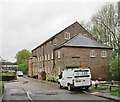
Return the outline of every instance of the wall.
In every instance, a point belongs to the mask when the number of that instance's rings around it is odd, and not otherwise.
[[[112,57],[112,50],[108,49],[103,49],[87,48],[75,48],[70,47],[66,47],[56,50],[56,54],[57,56],[57,52],[60,51],[61,53],[61,57],[60,59],[56,58],[56,68],[57,72],[56,70],[57,74],[58,74],[58,69],[60,66],[61,70],[65,68],[67,66],[77,66],[86,67],[91,69],[92,77],[94,79],[110,79],[111,77],[110,73],[109,72],[109,62],[111,61]],[[107,57],[105,58],[101,57],[101,51],[106,51],[107,53]],[[95,56],[97,57],[92,57],[90,56],[90,52],[91,50],[95,50]]]

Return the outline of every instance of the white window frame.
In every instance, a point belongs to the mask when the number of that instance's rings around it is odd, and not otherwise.
[[[60,60],[60,51],[58,51],[58,57]]]
[[[47,60],[47,55],[45,55],[45,60]]]
[[[48,73],[47,67],[46,69],[45,67],[45,72]]]
[[[71,33],[67,32],[65,34],[65,39],[68,39],[66,40],[70,39],[70,34]]]
[[[106,55],[106,51],[102,51],[101,53],[101,57],[104,57],[105,59]]]
[[[95,57],[95,50],[91,50],[90,55],[91,57]]]
[[[61,69],[62,68],[58,67],[58,75],[62,74],[61,73]]]
[[[53,59],[53,52],[51,55],[51,59]]]
[[[44,61],[44,56],[42,56],[42,61]]]
[[[41,60],[41,55],[40,57],[40,62]]]
[[[50,60],[50,54],[48,54],[48,60]]]
[[[48,67],[48,73],[50,73],[50,67]]]

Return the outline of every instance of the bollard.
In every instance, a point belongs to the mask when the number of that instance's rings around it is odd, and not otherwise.
[[[110,92],[112,87],[113,86],[110,86]]]
[[[95,88],[97,88],[98,84],[96,82],[95,84]]]

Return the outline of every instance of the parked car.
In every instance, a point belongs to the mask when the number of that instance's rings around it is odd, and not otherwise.
[[[21,71],[17,71],[16,75],[20,77],[23,77],[23,72]]]
[[[58,83],[59,87],[59,88],[64,87],[68,87],[68,89],[69,91],[73,89],[74,88],[78,87],[81,88],[85,88],[87,91],[88,89],[92,84],[91,77],[90,69],[77,68],[75,69],[70,69],[62,71],[62,73],[59,77]]]

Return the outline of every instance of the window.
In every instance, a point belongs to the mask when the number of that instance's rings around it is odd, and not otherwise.
[[[102,57],[106,57],[106,51],[102,51]]]
[[[48,54],[48,60],[50,60],[50,54]]]
[[[45,68],[45,72],[47,73],[47,68]]]
[[[60,58],[60,51],[58,51],[58,58]]]
[[[59,66],[58,69],[58,75],[60,75],[61,71]]]
[[[45,55],[45,60],[47,60],[47,55]]]
[[[95,50],[91,50],[91,57],[95,57]]]
[[[42,61],[44,61],[44,56],[42,56]]]
[[[38,58],[38,63],[39,61],[39,56]]]
[[[51,59],[53,59],[53,52],[51,55]]]
[[[70,33],[66,32],[65,35],[65,39],[70,39]]]
[[[48,68],[48,73],[50,73],[50,68]]]
[[[41,55],[40,57],[40,62],[41,60]]]

